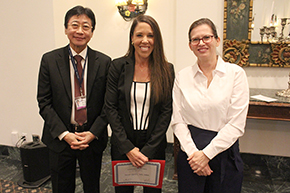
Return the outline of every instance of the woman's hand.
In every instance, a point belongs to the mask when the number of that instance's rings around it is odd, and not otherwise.
[[[200,176],[207,176],[211,175],[212,171],[213,172],[209,166],[208,163],[201,171],[197,172],[194,171],[194,173],[195,173]]]
[[[126,154],[130,161],[133,165],[134,166],[138,168],[140,168],[149,161],[147,157],[138,150],[140,149],[136,147],[130,151]]]
[[[188,162],[193,171],[199,175],[205,176],[209,175],[213,172],[210,168],[208,164],[208,162],[211,160],[202,152],[204,151],[198,151],[194,153],[186,160],[190,161]]]

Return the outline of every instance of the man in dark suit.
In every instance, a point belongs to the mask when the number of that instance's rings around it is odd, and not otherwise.
[[[91,9],[80,6],[76,6],[67,12],[65,18],[65,33],[69,40],[69,45],[59,49],[54,50],[43,55],[39,72],[38,89],[37,99],[39,104],[40,114],[44,120],[44,125],[42,139],[49,149],[49,159],[53,192],[60,193],[74,192],[75,188],[75,184],[76,166],[78,161],[84,192],[91,193],[99,192],[99,185],[102,157],[103,150],[106,148],[108,138],[107,129],[107,120],[103,109],[108,69],[111,61],[111,58],[102,53],[93,50],[87,45],[93,35],[95,27],[95,17]]]

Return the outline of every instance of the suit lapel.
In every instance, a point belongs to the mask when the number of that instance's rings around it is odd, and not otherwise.
[[[56,59],[56,62],[58,66],[63,83],[66,90],[66,92],[70,100],[72,99],[71,92],[71,87],[70,70],[69,61],[68,46],[67,46],[63,48],[62,52],[60,52]]]
[[[125,95],[127,107],[129,113],[130,113],[130,109],[131,101],[130,103],[131,87],[132,83],[134,74],[134,69],[135,65],[134,64],[135,62],[133,58],[127,58],[126,60],[125,69],[125,73],[124,77],[125,77],[124,83]]]
[[[91,93],[92,89],[97,73],[100,66],[98,59],[98,57],[95,52],[88,47],[88,55],[87,78],[87,100],[89,100],[89,97]]]

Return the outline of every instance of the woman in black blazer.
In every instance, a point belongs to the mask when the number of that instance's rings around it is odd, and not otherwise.
[[[172,88],[174,76],[174,72],[173,65],[167,62],[165,58],[161,34],[158,24],[152,17],[144,15],[139,15],[133,22],[130,31],[130,36],[129,49],[125,56],[114,60],[109,71],[107,87],[105,111],[112,130],[111,143],[111,150],[112,160],[129,160],[136,167],[141,167],[151,159],[161,159],[165,160],[165,150],[167,142],[166,137],[166,133],[171,119],[172,111]],[[134,186],[120,186],[115,188],[115,193],[126,192],[134,192]],[[144,192],[161,192],[161,189],[144,187]]]

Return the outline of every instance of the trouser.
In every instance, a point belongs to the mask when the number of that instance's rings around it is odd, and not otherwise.
[[[210,176],[199,176],[195,174],[188,163],[187,157],[186,153],[181,150],[179,151],[177,159],[178,188],[179,193],[237,193],[241,192],[242,183],[243,177],[243,163],[239,151],[239,145],[237,140],[230,148],[219,154],[211,160],[210,159],[209,165],[213,172]],[[193,126],[188,126],[194,141],[198,149],[202,150],[216,136],[216,132],[209,131],[197,128]]]
[[[51,175],[52,187],[54,193],[75,193],[76,164],[77,160],[79,165],[80,171],[80,176],[83,183],[83,189],[85,193],[99,193],[100,183],[100,176],[102,160],[102,153],[96,153],[90,146],[84,150],[72,150],[68,145],[65,150],[59,153],[50,150],[49,154]]]

